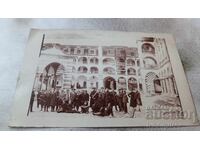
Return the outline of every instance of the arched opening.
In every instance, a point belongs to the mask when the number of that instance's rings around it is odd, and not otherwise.
[[[87,58],[85,57],[80,57],[78,60],[79,63],[83,64],[87,64]]]
[[[128,79],[128,89],[131,91],[137,89],[138,85],[137,87],[137,80],[134,78],[132,77]]]
[[[98,58],[94,57],[90,59],[90,63],[93,64],[98,64]]]
[[[114,59],[110,58],[107,58],[103,59],[103,64],[106,65],[115,65],[115,63]]]
[[[150,57],[145,57],[143,61],[144,63],[144,67],[148,69],[151,69],[156,67],[157,66],[157,62],[154,58]]]
[[[128,59],[127,61],[127,65],[130,66],[134,66],[135,65],[135,61],[132,59]]]
[[[91,67],[90,69],[90,73],[94,74],[98,73],[98,68],[96,67]]]
[[[137,66],[140,67],[140,62],[141,61],[137,60]]]
[[[63,80],[64,66],[62,64],[55,62],[48,64],[44,69],[42,75],[41,81],[41,85],[40,89],[45,90],[49,90],[53,88],[53,89],[60,88],[63,86]]]
[[[123,77],[119,77],[118,80],[118,89],[126,89],[126,79]]]
[[[113,90],[114,89],[115,91],[116,87],[116,82],[114,78],[110,77],[106,77],[105,79],[104,77],[104,88],[111,89]]]
[[[94,88],[98,89],[98,78],[95,76],[93,76],[89,78],[90,86],[90,88]]]
[[[82,75],[83,76],[79,76],[77,79],[77,86],[76,84],[77,89],[80,89],[87,88],[87,77],[86,77]]]
[[[87,67],[83,66],[81,66],[78,68],[78,72],[81,73],[87,73],[88,70]]]
[[[142,51],[143,53],[147,53],[155,55],[155,49],[153,45],[149,43],[144,43],[142,46]]]
[[[148,94],[153,95],[157,93],[161,93],[162,91],[162,90],[159,78],[154,72],[150,72],[146,74],[145,79],[146,90]]]
[[[136,70],[133,68],[129,68],[127,71],[128,75],[136,75]]]
[[[115,69],[111,67],[107,67],[103,69],[103,72],[106,74],[115,74]]]

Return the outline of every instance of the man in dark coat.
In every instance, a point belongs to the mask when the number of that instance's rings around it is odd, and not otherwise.
[[[127,107],[128,99],[125,89],[123,92],[123,101],[122,99],[124,113],[127,113],[128,112]]]
[[[114,89],[109,93],[111,93],[112,103],[113,101],[113,106],[115,106],[115,110],[118,111],[117,104],[118,106],[117,101],[117,94]]]
[[[123,90],[121,89],[120,88],[119,92],[116,97],[117,97],[117,105],[119,109],[119,111],[123,111],[123,101],[122,103],[123,99]]]
[[[82,95],[83,100],[83,104],[81,106],[81,113],[89,113],[89,107],[88,103],[89,99],[89,93],[88,95],[87,91],[86,89],[83,93],[83,97]]]
[[[57,111],[62,104],[62,100],[61,102],[59,95],[60,97],[60,93],[58,89],[57,89],[55,93],[56,97],[55,110]]]
[[[89,94],[88,94],[86,89],[83,93],[83,97],[84,103],[85,104],[88,104],[89,100]],[[85,103],[85,102],[86,102],[87,103]]]
[[[56,105],[56,101],[57,97],[56,92],[52,91],[50,94],[50,100],[51,112],[55,112],[54,111]]]
[[[75,108],[78,112],[79,110],[80,105],[81,107],[82,97],[82,93],[79,91],[77,91],[77,95],[75,97]]]
[[[72,89],[71,93],[70,91],[70,99],[72,106],[73,109],[75,104],[75,100],[76,94],[75,89]]]
[[[98,98],[95,102],[94,105],[96,106],[92,109],[95,110],[92,112],[99,112],[102,107],[105,107],[105,97],[103,91],[104,90],[99,90],[98,94]]]
[[[45,110],[44,111],[48,112],[48,111],[50,104],[50,100],[51,96],[50,91],[48,91],[45,96]]]
[[[138,111],[141,111],[140,106],[142,106],[141,96],[139,91],[137,89],[135,93],[136,94],[138,107]]]
[[[116,95],[115,91],[112,91],[107,93],[107,98],[106,96],[107,100],[106,100],[108,104],[107,105],[107,112],[110,117],[110,114],[113,118],[114,114],[113,111],[113,107],[116,103]]]
[[[90,107],[92,107],[98,96],[96,88],[93,88],[93,90],[90,94]]]
[[[137,106],[140,105],[141,105],[141,100],[140,93],[137,91],[134,92],[135,91],[130,92],[128,95],[130,98],[130,107],[134,108],[133,109],[133,113],[131,117],[134,118],[135,113],[136,109]]]
[[[100,107],[101,107],[99,101],[99,91],[96,91],[94,95],[92,97],[92,105],[91,109],[92,107],[92,112],[94,113],[99,111]]]

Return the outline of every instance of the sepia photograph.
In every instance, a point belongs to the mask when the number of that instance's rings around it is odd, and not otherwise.
[[[96,118],[96,116],[105,117],[114,117],[118,118],[127,117],[133,118],[138,117],[138,118],[145,117],[145,113],[146,109],[155,108],[157,107],[163,111],[161,115],[170,114],[172,117],[181,116],[182,109],[177,88],[172,69],[165,40],[152,37],[144,37],[133,42],[138,44],[134,47],[127,47],[126,45],[118,46],[106,46],[71,45],[65,45],[58,43],[47,43],[44,35],[38,61],[38,64],[36,73],[27,116],[32,117],[45,113],[50,116],[64,116],[57,113],[68,113],[68,115],[75,117],[91,117]]]
[[[108,149],[152,149],[156,150],[161,149],[168,150],[172,148],[183,150],[198,146],[199,132],[192,132],[200,130],[199,116],[200,112],[200,82],[199,78],[200,70],[199,52],[200,48],[200,20],[197,12],[199,5],[192,0],[182,2],[174,1],[162,3],[158,0],[148,1],[144,0],[136,1],[114,1],[72,0],[43,1],[39,0],[29,1],[22,0],[13,1],[9,0],[1,3],[0,36],[1,41],[0,48],[1,53],[0,58],[0,132],[1,149],[8,149],[46,149],[51,150],[67,148],[72,149],[93,149],[97,150]]]
[[[102,31],[87,31],[43,30],[32,30],[29,40],[24,62],[25,67],[22,72],[17,90],[24,90],[21,93],[16,90],[16,99],[20,99],[21,106],[18,102],[14,107],[14,116],[19,115],[11,123],[25,126],[100,126],[168,126],[191,125],[197,124],[195,110],[184,74],[179,66],[178,57],[169,53],[174,52],[178,54],[172,42],[173,40],[170,35],[137,33],[116,32]],[[176,79],[180,79],[179,88]],[[172,61],[174,61],[175,67],[172,66]],[[182,78],[177,78],[178,73]]]

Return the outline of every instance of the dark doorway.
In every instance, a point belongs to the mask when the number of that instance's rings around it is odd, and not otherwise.
[[[155,93],[161,94],[162,93],[162,89],[161,84],[159,79],[155,79],[157,80],[154,80],[154,83]]]

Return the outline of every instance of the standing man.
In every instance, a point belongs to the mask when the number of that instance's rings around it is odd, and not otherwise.
[[[54,112],[56,104],[56,100],[57,98],[56,93],[53,88],[50,94],[50,100],[51,112]]]
[[[96,89],[97,88],[93,88],[93,90],[90,94],[90,107],[92,107],[97,99],[98,99],[98,93]]]
[[[111,92],[110,92],[112,100],[113,106],[115,106],[115,110],[118,111],[117,106],[118,105],[117,100],[117,94],[113,88]]]
[[[138,90],[137,88],[135,94],[136,94],[138,107],[138,111],[141,111],[141,108],[140,107],[142,106],[141,95],[139,91]]]
[[[140,105],[141,100],[140,93],[136,90],[135,92],[133,91],[128,94],[128,95],[130,98],[130,107],[132,107],[133,111],[132,116],[130,117],[134,118],[136,109],[138,105]]]
[[[118,94],[116,97],[117,97],[117,103],[119,110],[119,111],[123,111],[123,101],[122,103],[123,99],[123,89],[119,89]]]
[[[77,94],[75,100],[75,107],[76,111],[79,111],[79,107],[81,106],[82,94],[80,91],[77,91]]]
[[[123,109],[125,114],[128,112],[127,109],[128,97],[125,90],[123,92],[123,101],[122,99],[123,105]]]
[[[47,91],[45,98],[45,110],[47,113],[50,105],[50,100],[51,96],[50,91]]]
[[[112,92],[108,92],[107,102],[108,100],[107,112],[110,117],[110,114],[113,118],[114,117],[113,108],[113,107],[116,103],[116,96],[115,91],[110,91]]]
[[[70,99],[72,106],[73,109],[75,104],[75,100],[76,94],[75,89],[72,89],[71,93],[70,91]]]
[[[87,90],[85,90],[83,94],[84,104],[86,102],[88,106],[89,98],[89,93],[88,95]]]

